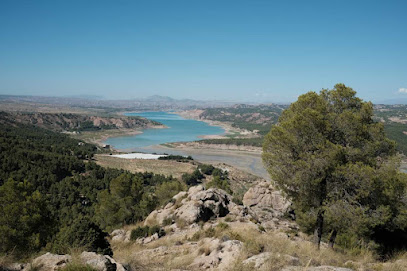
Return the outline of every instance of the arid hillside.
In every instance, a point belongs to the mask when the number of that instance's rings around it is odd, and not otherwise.
[[[105,129],[121,129],[144,128],[160,125],[158,122],[153,121],[140,117],[116,116],[112,117],[90,116],[81,114],[59,113],[40,113],[3,113],[6,118],[21,123],[34,125],[43,128],[60,132],[65,131],[71,132],[88,131],[95,131]]]

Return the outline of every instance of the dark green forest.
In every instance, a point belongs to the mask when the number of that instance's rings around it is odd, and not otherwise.
[[[140,173],[134,174],[120,170],[103,168],[95,164],[91,159],[98,149],[94,146],[71,138],[66,135],[11,121],[7,117],[7,113],[0,113],[0,214],[0,254],[13,252],[16,257],[26,257],[35,252],[46,249],[56,253],[68,253],[72,246],[106,254],[113,254],[106,239],[107,231],[122,225],[136,222],[142,219],[160,204],[165,202],[185,187],[174,178],[150,173]],[[164,190],[158,201],[154,192]]]

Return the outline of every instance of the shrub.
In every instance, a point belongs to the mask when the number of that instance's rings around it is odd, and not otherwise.
[[[179,182],[180,181],[173,180],[175,181],[165,182],[157,186],[155,193],[160,204],[161,205],[165,204],[171,201],[173,196],[177,194],[181,191],[185,190],[185,185]]]
[[[216,168],[211,165],[207,164],[203,164],[198,167],[203,174],[208,175],[212,175],[214,169]]]
[[[168,217],[164,219],[162,224],[163,226],[167,226],[172,224],[174,220],[174,218],[175,217],[172,216]]]
[[[113,255],[113,252],[108,241],[105,238],[109,235],[100,229],[96,224],[92,222],[89,218],[83,217],[83,218],[76,219],[72,225],[63,227],[57,234],[54,239],[52,243],[50,244],[52,252],[60,254],[65,254],[69,253],[71,248],[80,248],[89,251],[111,256]]]
[[[207,188],[209,188],[213,187],[218,188],[224,190],[228,193],[231,194],[233,193],[230,187],[229,180],[225,179],[221,179],[219,176],[215,176],[212,181],[207,184]]]
[[[190,156],[185,157],[187,156],[176,155],[169,155],[167,156],[159,157],[158,160],[174,160],[178,162],[188,162],[193,160],[194,159]]]
[[[244,243],[244,247],[248,255],[256,255],[264,251],[264,246],[255,240],[246,240]]]
[[[139,238],[147,237],[149,232],[149,227],[147,226],[143,226],[145,227],[137,227],[137,228],[132,230],[131,233],[130,238],[131,240],[135,240]]]
[[[150,227],[148,226],[140,226],[135,229],[134,228],[131,232],[130,238],[131,240],[135,240],[139,238],[143,238],[154,235],[154,234],[158,233],[158,236],[161,237],[165,235],[165,230],[156,225]]]
[[[229,225],[226,223],[221,222],[215,227],[220,230],[225,230],[229,228]]]

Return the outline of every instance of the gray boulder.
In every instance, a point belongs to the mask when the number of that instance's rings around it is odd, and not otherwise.
[[[330,266],[319,266],[317,267],[307,267],[306,270],[309,271],[354,271],[354,270],[347,268],[338,267]],[[304,269],[304,267],[292,266],[288,266],[281,270],[282,271],[303,271]]]
[[[126,268],[121,264],[116,262],[114,259],[107,255],[100,255],[93,252],[81,252],[80,259],[83,264],[91,266],[98,271],[126,271]],[[72,257],[69,255],[59,255],[48,253],[45,254],[34,259],[31,266],[27,266],[24,270],[29,270],[34,268],[41,271],[55,271],[65,267],[72,261]]]
[[[162,225],[166,221],[184,220],[188,224],[192,224],[199,221],[207,221],[212,218],[223,217],[229,213],[234,204],[231,201],[231,196],[221,189],[213,188],[205,190],[201,184],[190,188],[187,192],[181,192],[173,197],[177,204],[167,204],[164,208],[151,212],[149,216],[146,219],[144,225],[150,225],[157,224]]]
[[[69,255],[60,255],[52,254],[48,252],[48,253],[45,254],[38,257],[33,260],[32,264],[32,268],[37,268],[38,270],[45,271],[54,271],[62,268],[66,266],[72,259],[73,258]]]
[[[282,194],[279,190],[275,189],[271,183],[267,181],[263,181],[250,188],[245,194],[243,198],[243,204],[251,208],[257,207],[258,208],[269,208],[273,209],[276,213],[276,215],[282,215],[287,211],[291,204]]]
[[[205,245],[207,248],[209,254],[202,254],[197,256],[194,261],[189,267],[194,270],[211,269],[222,270],[226,270],[231,267],[234,262],[239,256],[241,252],[243,247],[243,243],[237,240],[230,240],[223,242],[218,239],[210,239]]]
[[[118,263],[111,257],[107,255],[103,255],[97,254],[94,252],[82,252],[80,256],[81,259],[83,263],[91,266],[97,270],[98,271],[125,271],[126,269],[122,264]]]
[[[214,188],[210,188],[210,189],[197,192],[189,195],[190,199],[184,202],[183,200],[182,204],[175,212],[176,217],[185,221],[189,224],[200,221],[207,221],[212,218],[221,217],[226,216],[229,212],[229,207],[228,207],[231,202],[231,198],[229,194],[222,190]]]
[[[271,253],[273,252],[264,252],[259,254],[258,254],[251,257],[243,261],[243,264],[247,265],[251,264],[257,269],[263,267],[269,259],[273,257],[278,258],[283,258],[286,263],[290,265],[295,265],[295,266],[300,264],[300,260],[296,257],[291,256],[286,254],[282,255],[278,253],[276,254]]]

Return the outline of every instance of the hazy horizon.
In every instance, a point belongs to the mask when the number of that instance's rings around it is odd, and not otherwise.
[[[106,99],[132,99],[158,95],[181,99],[234,101],[238,102],[289,103],[305,92],[331,88],[337,83],[343,83],[355,89],[361,98],[375,102],[407,98],[407,56],[406,52],[407,36],[403,34],[407,25],[407,1],[345,1],[331,2],[324,1],[277,3],[270,1],[101,1],[15,1],[2,0],[0,6],[0,94],[62,97],[83,95],[90,96],[100,96]]]

